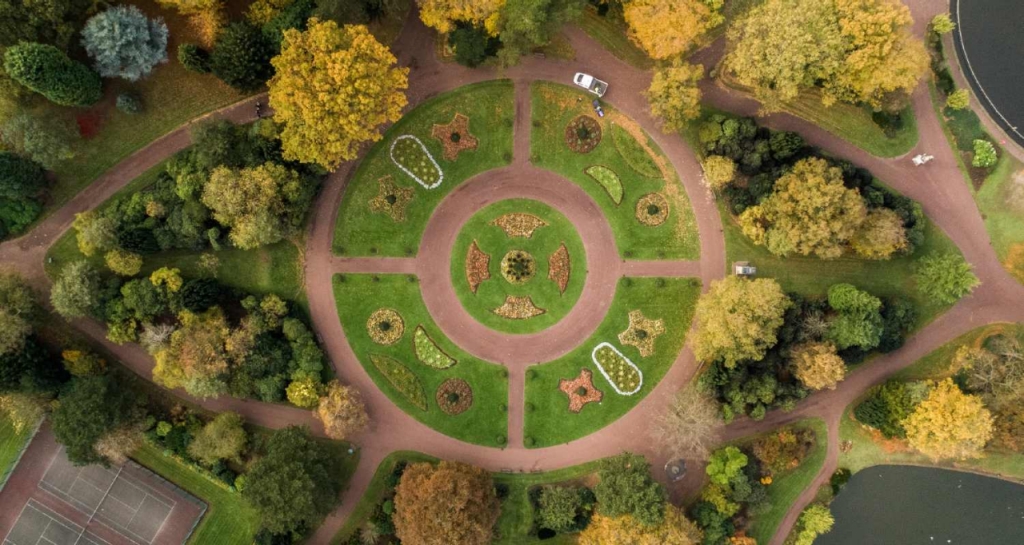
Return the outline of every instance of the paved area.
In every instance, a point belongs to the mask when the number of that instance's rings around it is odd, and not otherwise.
[[[362,496],[380,460],[395,450],[417,450],[442,458],[462,460],[496,471],[510,469],[524,471],[555,469],[628,450],[646,455],[657,468],[667,460],[647,433],[648,425],[665,407],[674,392],[689,382],[698,369],[690,349],[685,349],[662,381],[635,409],[600,431],[568,444],[542,449],[525,449],[521,444],[523,388],[521,372],[510,373],[510,446],[501,450],[462,443],[422,425],[398,409],[374,385],[353,354],[337,318],[330,280],[334,272],[423,272],[424,258],[372,260],[335,258],[330,253],[334,222],[346,182],[356,165],[350,162],[329,176],[313,213],[306,254],[306,282],[314,325],[322,337],[340,379],[362,390],[373,422],[371,430],[354,439],[362,449],[361,461],[337,509],[309,542],[327,544]],[[725,429],[724,438],[739,437],[809,416],[825,419],[829,437],[826,463],[814,482],[795,502],[771,543],[781,544],[800,512],[835,469],[838,458],[838,424],[844,408],[868,388],[959,335],[987,323],[1024,320],[1024,289],[1004,271],[991,245],[985,227],[934,112],[926,86],[920,86],[912,97],[921,140],[907,156],[881,160],[810,123],[782,113],[760,120],[772,128],[800,132],[811,144],[866,168],[895,189],[920,202],[931,220],[959,247],[983,283],[972,295],[914,335],[900,351],[878,357],[851,374],[836,390],[813,395],[788,414],[773,410],[761,423],[741,418]],[[725,248],[720,217],[714,202],[700,183],[701,169],[694,155],[677,135],[663,135],[648,112],[644,93],[651,75],[623,64],[574,27],[565,31],[578,56],[572,63],[531,57],[515,68],[499,72],[441,63],[433,57],[433,34],[412,14],[394,49],[401,65],[412,66],[409,93],[410,109],[433,95],[473,82],[507,76],[515,82],[518,108],[512,172],[528,173],[528,101],[524,99],[531,80],[567,82],[574,71],[592,72],[614,84],[606,99],[648,131],[676,169],[696,215],[701,244],[700,261],[671,264],[617,264],[619,273],[660,274],[676,266],[681,274],[700,277],[704,286],[725,275]],[[182,128],[151,144],[116,167],[23,238],[0,245],[0,262],[17,267],[44,291],[49,287],[41,266],[46,249],[70,226],[74,214],[97,206],[139,174],[188,144],[187,128]],[[321,432],[308,410],[223,398],[196,402],[211,411],[235,410],[255,424],[273,428],[302,424]],[[79,320],[73,325],[105,346],[135,372],[149,379],[153,360],[137,345],[116,346],[106,342],[101,324]],[[756,115],[756,102],[706,81],[703,95],[710,105],[739,114]],[[907,0],[916,21],[914,31],[922,36],[932,15],[949,8],[944,0]],[[669,486],[674,498],[694,493],[701,484],[699,467],[693,467],[685,480]],[[215,114],[238,122],[251,120],[252,99]],[[721,42],[694,56],[709,68],[721,57]],[[32,476],[38,461],[27,456],[12,477],[12,482]],[[924,151],[937,157],[925,168],[913,168],[908,157]],[[0,510],[0,533],[13,526],[16,513]],[[431,312],[456,311],[457,301],[449,301]],[[496,354],[493,360],[517,366],[513,358]],[[543,349],[554,353],[566,348],[551,344]],[[0,494],[0,505],[13,505],[4,501],[11,485]],[[518,196],[519,189],[502,194],[507,198]],[[429,236],[422,245],[437,244]],[[31,487],[43,476],[39,471]]]

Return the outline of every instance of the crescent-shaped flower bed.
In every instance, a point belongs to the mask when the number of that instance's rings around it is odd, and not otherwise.
[[[420,362],[429,367],[437,369],[446,369],[455,365],[457,361],[444,352],[429,336],[421,325],[416,327],[413,337],[414,351],[417,358]]]
[[[601,185],[615,204],[620,205],[624,193],[622,184],[617,174],[610,169],[601,165],[593,165],[583,171]]]
[[[426,394],[423,385],[414,373],[398,360],[389,356],[372,354],[369,357],[374,366],[398,392],[414,405],[424,411],[428,410]]]
[[[481,284],[490,278],[489,266],[490,262],[490,256],[479,248],[476,241],[474,240],[467,251],[465,263],[465,273],[471,292],[475,294],[480,284]]]
[[[642,373],[639,368],[610,343],[602,342],[592,350],[592,360],[602,374],[608,381],[616,392],[622,395],[632,395],[638,392],[642,386]]]
[[[642,176],[655,179],[663,177],[662,172],[648,151],[635,135],[619,124],[613,124],[611,130],[612,135],[615,146],[620,155],[630,168]]]
[[[557,284],[560,294],[564,294],[569,282],[571,273],[571,264],[570,255],[566,246],[563,242],[557,251],[549,257],[548,263],[549,267],[548,278]]]
[[[390,153],[391,160],[404,172],[426,189],[432,189],[438,187],[443,182],[443,172],[438,164],[421,141],[415,136],[406,134],[398,136],[391,144]]]

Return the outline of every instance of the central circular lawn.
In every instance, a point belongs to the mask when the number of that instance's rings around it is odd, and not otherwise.
[[[574,225],[562,214],[551,207],[537,201],[525,199],[511,199],[498,202],[479,210],[462,226],[451,253],[451,278],[460,302],[473,318],[494,330],[515,334],[535,333],[556,324],[573,308],[582,293],[586,275],[586,256],[581,239]],[[533,310],[530,317],[508,317],[508,297],[531,299]],[[496,224],[502,217],[509,221],[514,215],[538,226],[537,218],[545,224],[535,227],[529,237],[523,236],[523,232],[515,233],[515,229]],[[556,261],[563,244],[568,255],[569,267],[568,281],[562,293],[558,280],[560,269],[552,270],[552,260]],[[483,274],[481,252],[487,256],[486,274]],[[475,242],[477,261],[469,258]],[[475,273],[477,283],[475,293],[470,280]],[[531,267],[530,274],[525,274],[525,267]],[[515,234],[510,236],[505,229]]]

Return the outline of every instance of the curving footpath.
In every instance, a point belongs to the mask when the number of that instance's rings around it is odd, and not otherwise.
[[[442,458],[461,460],[493,470],[534,471],[556,469],[629,450],[645,455],[659,468],[668,458],[647,435],[647,426],[699,369],[692,353],[687,347],[655,389],[629,413],[599,431],[567,444],[541,449],[525,449],[522,445],[523,365],[569,351],[592,324],[586,318],[566,320],[566,338],[537,342],[536,359],[517,358],[497,345],[472,342],[482,326],[467,318],[456,300],[440,292],[452,289],[446,273],[431,269],[432,259],[444,259],[444,272],[451,247],[443,245],[453,226],[440,224],[425,234],[421,252],[416,258],[336,258],[330,251],[339,201],[356,163],[348,163],[329,176],[313,211],[306,253],[305,275],[312,319],[340,379],[362,390],[373,424],[370,430],[353,439],[361,448],[361,459],[338,508],[315,533],[310,543],[328,544],[365,491],[379,462],[394,450],[416,450]],[[920,202],[931,220],[955,242],[983,283],[973,294],[915,334],[899,351],[879,357],[846,378],[836,390],[812,395],[789,414],[774,410],[760,423],[741,418],[723,430],[722,439],[733,439],[807,417],[822,418],[828,425],[828,446],[825,466],[792,506],[770,543],[781,545],[802,510],[836,469],[839,452],[838,426],[845,408],[868,388],[963,333],[987,323],[1024,321],[1024,289],[1004,271],[989,241],[985,226],[932,108],[927,86],[921,85],[912,98],[921,138],[911,155],[926,151],[937,158],[925,168],[914,168],[908,158],[879,159],[812,124],[784,113],[761,120],[773,128],[800,132],[811,144],[865,167],[899,191]],[[509,391],[509,447],[500,450],[460,442],[422,425],[396,407],[375,386],[350,349],[337,316],[330,279],[337,272],[415,273],[436,289],[424,289],[432,314],[448,335],[472,352],[492,355],[494,360],[511,364]],[[697,218],[702,257],[697,262],[621,262],[614,254],[607,272],[590,267],[593,296],[584,296],[579,304],[602,316],[610,301],[605,283],[621,275],[696,276],[706,286],[725,275],[725,247],[720,216],[714,201],[701,184],[701,170],[696,157],[678,136],[662,134],[648,112],[643,94],[651,75],[620,62],[576,28],[565,29],[578,57],[571,63],[532,57],[504,72],[445,64],[434,58],[434,37],[413,11],[395,48],[400,64],[411,67],[409,98],[411,108],[429,97],[474,82],[501,77],[513,79],[516,89],[515,158],[506,173],[521,181],[492,190],[489,199],[515,198],[531,191],[529,179],[539,174],[526,162],[529,152],[529,82],[536,80],[567,82],[571,73],[581,69],[613,82],[609,101],[649,132],[678,172]],[[46,250],[70,226],[75,214],[96,207],[141,173],[189,144],[187,125],[163,137],[116,166],[26,236],[0,245],[0,263],[14,267],[45,293],[49,285],[42,268]],[[257,425],[275,428],[298,424],[322,432],[309,411],[230,398],[191,401],[211,411],[235,411]],[[116,346],[105,340],[102,324],[82,320],[72,325],[105,347],[139,375],[149,379],[153,363],[144,350],[135,345]],[[720,109],[754,116],[758,104],[748,98],[705,81],[704,100]],[[909,0],[921,36],[930,17],[949,8],[943,0]],[[548,192],[558,208],[575,220],[594,203]],[[701,486],[702,471],[692,470],[682,482],[669,486],[675,500],[691,495]],[[255,97],[210,115],[251,122]],[[606,224],[587,236],[592,245],[586,250],[608,254]],[[695,55],[695,61],[711,64],[721,57],[721,42]]]

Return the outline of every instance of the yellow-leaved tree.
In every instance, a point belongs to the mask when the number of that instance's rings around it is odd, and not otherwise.
[[[989,410],[985,408],[980,397],[963,393],[951,379],[947,378],[936,384],[925,399],[917,406],[904,423],[910,445],[934,460],[949,459],[964,459],[978,456],[993,434],[993,418]]]
[[[442,33],[450,32],[455,29],[456,22],[465,22],[480,26],[485,26],[492,35],[496,36],[497,20],[501,9],[504,5],[506,0],[417,0],[420,12],[420,17],[424,24]]]
[[[749,280],[735,276],[729,276],[724,279],[712,283],[708,292],[702,295],[698,301],[695,318],[698,326],[693,345],[696,357],[702,361],[722,360],[727,368],[731,368],[744,359],[760,360],[777,341],[776,332],[783,323],[785,311],[793,304],[774,279],[764,278]]]
[[[850,241],[852,247],[857,254],[864,258],[881,260],[888,259],[895,253],[906,248],[908,243],[906,232],[903,221],[894,210],[886,208],[875,208],[868,213],[865,220]]]
[[[629,515],[614,517],[597,514],[579,537],[579,545],[618,545],[622,544],[641,545],[695,545],[701,542],[703,535],[694,523],[687,519],[679,508],[671,504],[666,504],[664,522],[653,527],[644,525]]]
[[[629,37],[653,59],[662,60],[675,57],[685,52],[710,30],[723,22],[725,18],[718,12],[723,4],[722,0],[632,0],[624,5],[624,17],[629,29]]]
[[[225,23],[227,18],[222,0],[157,0],[157,3],[166,8],[174,9],[181,15],[188,16],[190,25],[203,45],[208,47],[212,46],[218,33]]]
[[[806,386],[812,390],[835,389],[836,385],[845,377],[846,367],[844,360],[837,353],[836,346],[830,342],[811,342],[794,347],[791,352],[791,360],[795,376]]]
[[[306,31],[288,30],[284,34],[281,54],[271,60],[277,74],[269,82],[269,101],[275,112],[275,120],[283,125],[280,135],[285,159],[317,164],[332,170],[342,161],[354,159],[361,144],[381,139],[381,126],[398,120],[407,101],[404,91],[408,86],[408,69],[397,67],[394,55],[371,35],[366,27],[361,25],[347,25],[339,28],[336,23],[311,18]]]
[[[704,73],[703,65],[693,65],[676,59],[673,63],[656,70],[646,94],[653,115],[661,121],[663,130],[668,131],[678,131],[684,128],[688,122],[700,116],[700,105],[701,93],[698,84]]]

